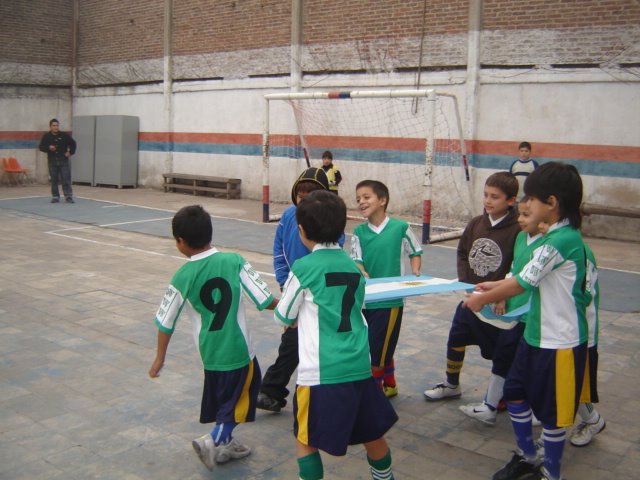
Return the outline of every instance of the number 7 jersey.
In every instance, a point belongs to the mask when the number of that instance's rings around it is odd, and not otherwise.
[[[364,277],[355,263],[338,245],[329,246],[317,245],[312,252],[294,262],[275,313],[276,318],[286,325],[292,325],[297,318],[299,347],[298,385],[334,384],[362,380],[371,376],[367,324],[361,312],[364,299]]]
[[[246,260],[240,254],[219,252],[215,247],[194,256],[175,273],[161,303],[155,318],[155,323],[161,331],[172,335],[179,317],[184,313],[192,319],[194,340],[198,348],[205,370],[218,371],[227,371],[237,369],[247,365],[255,356],[246,320],[244,304],[245,297],[249,298],[259,310],[263,310],[274,300],[266,284]]]

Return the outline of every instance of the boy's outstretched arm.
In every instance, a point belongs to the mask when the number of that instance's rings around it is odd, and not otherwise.
[[[421,274],[421,255],[415,255],[417,256],[410,257],[410,263],[413,275],[420,276]]]
[[[149,370],[149,376],[152,378],[158,377],[160,371],[163,367],[166,355],[167,350],[171,337],[171,335],[161,331],[162,330],[158,330],[157,345],[157,350],[156,357]]]

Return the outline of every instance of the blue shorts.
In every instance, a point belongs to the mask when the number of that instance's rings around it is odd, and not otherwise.
[[[599,401],[597,386],[598,355],[598,349],[597,344],[588,348],[588,353],[587,366],[585,370],[585,375],[580,402],[583,403],[598,403]]]
[[[518,322],[513,328],[506,330],[501,330],[498,336],[494,350],[492,360],[492,373],[506,379],[506,377],[515,357],[516,351],[523,334],[525,325],[524,323]]]
[[[478,345],[483,358],[491,360],[498,341],[498,338],[502,330],[481,320],[475,315],[473,311],[467,308],[462,308],[462,301],[456,309],[449,332],[447,348],[464,347],[471,345]]]
[[[370,442],[381,438],[399,418],[390,403],[372,377],[365,380],[334,384],[326,384],[311,386],[297,386],[293,404],[294,412],[294,434],[297,440],[304,445],[322,450],[332,455],[341,456],[346,454],[348,446]]]
[[[363,314],[368,325],[368,332],[371,360],[371,365],[375,367],[383,367],[389,364],[393,357],[398,340],[402,321],[403,307],[394,307],[392,308],[368,309],[363,309]]]
[[[261,380],[261,373],[257,358],[247,365],[239,369],[228,371],[204,371],[204,384],[201,407],[200,423],[226,423],[231,422],[240,423],[251,422],[255,420],[256,402]]]
[[[587,359],[587,343],[575,347],[566,349],[544,349],[531,346],[521,338],[513,364],[507,376],[504,388],[504,399],[508,401],[527,400],[535,416],[546,426],[566,427],[573,425],[578,404],[580,400]]]

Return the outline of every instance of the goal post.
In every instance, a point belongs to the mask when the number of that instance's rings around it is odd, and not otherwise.
[[[289,203],[291,186],[301,171],[309,165],[322,167],[322,153],[327,150],[333,152],[334,164],[342,172],[343,181],[339,186],[340,194],[350,210],[356,210],[355,187],[360,180],[369,179],[382,181],[390,190],[389,214],[406,219],[422,229],[422,242],[426,244],[459,236],[472,213],[470,176],[457,100],[454,95],[426,90],[388,90],[280,93],[264,95],[264,116],[262,180],[263,184],[263,222],[270,222],[280,217],[271,210],[283,209],[278,204]]]

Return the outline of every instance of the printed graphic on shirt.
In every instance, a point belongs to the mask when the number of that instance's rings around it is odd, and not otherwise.
[[[472,243],[469,255],[469,264],[473,272],[478,276],[483,277],[488,275],[489,273],[494,272],[499,268],[502,262],[502,251],[495,241],[487,238],[479,238]]]

